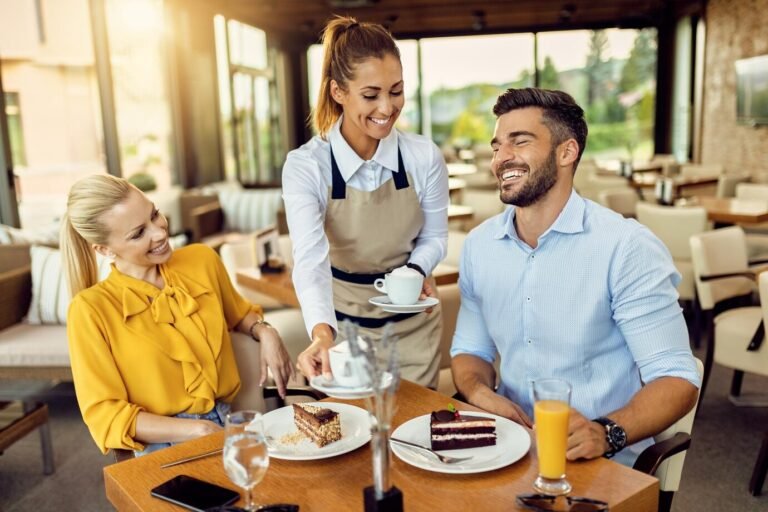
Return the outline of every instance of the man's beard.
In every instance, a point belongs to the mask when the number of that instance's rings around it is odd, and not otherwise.
[[[527,207],[537,202],[548,193],[557,181],[556,150],[552,148],[545,162],[533,172],[529,166],[527,166],[527,177],[526,182],[518,192],[513,191],[505,192],[502,184],[500,192],[500,198],[503,203],[513,205],[519,207]]]

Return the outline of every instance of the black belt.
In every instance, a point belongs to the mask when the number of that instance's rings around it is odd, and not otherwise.
[[[331,267],[331,272],[333,277],[340,280],[356,284],[369,285],[373,285],[376,279],[382,279],[385,277],[385,273],[364,274],[350,273],[345,272],[332,266]]]
[[[362,327],[375,329],[380,328],[390,322],[399,322],[415,316],[420,313],[401,313],[382,318],[371,318],[352,316],[335,310],[335,314],[337,321],[349,320],[350,321],[357,324]]]

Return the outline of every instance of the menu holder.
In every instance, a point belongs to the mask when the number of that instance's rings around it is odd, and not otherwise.
[[[371,418],[371,441],[374,485],[364,488],[365,512],[403,512],[403,496],[401,491],[391,483],[390,474],[391,457],[389,441],[391,422],[395,408],[395,395],[400,383],[399,360],[397,349],[397,338],[393,333],[393,327],[391,323],[384,326],[381,340],[375,344],[369,337],[363,337],[364,345],[359,342],[357,325],[345,320],[341,327],[349,343],[353,361],[362,361],[363,368],[357,368],[358,373],[365,376],[366,384],[374,390],[373,395],[365,399],[365,404]],[[392,375],[391,379],[385,379],[386,372]]]
[[[285,265],[279,253],[279,234],[276,226],[270,226],[255,233],[254,232],[256,256],[260,270],[264,273],[277,273],[281,272],[285,269]]]

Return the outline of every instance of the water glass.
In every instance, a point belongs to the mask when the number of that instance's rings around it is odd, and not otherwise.
[[[264,477],[269,464],[269,457],[260,412],[244,410],[230,413],[226,416],[225,425],[225,435],[223,453],[223,462],[226,473],[232,482],[245,490],[245,510],[254,511],[258,508],[253,502],[252,490]]]
[[[551,495],[561,495],[568,494],[571,490],[571,486],[565,477],[566,457],[570,403],[571,387],[567,381],[560,379],[540,379],[533,382],[534,410],[534,419],[536,431],[536,441],[539,463],[539,473],[534,483],[534,487],[537,491]]]

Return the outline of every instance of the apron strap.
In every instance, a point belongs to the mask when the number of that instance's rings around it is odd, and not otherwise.
[[[339,169],[331,146],[330,150],[332,177],[332,186],[331,199],[346,199],[346,184],[341,174]],[[405,169],[400,149],[398,146],[398,172],[393,173],[393,178],[396,189],[401,190],[409,187],[409,181]]]
[[[346,195],[346,185],[339,169],[333,153],[332,146],[330,149],[332,176],[332,193],[331,195],[332,199],[345,199]]]
[[[399,190],[410,187],[409,186],[408,178],[405,169],[401,153],[399,146],[398,147],[398,172],[393,174],[394,182],[397,190]]]
[[[360,326],[365,328],[378,329],[390,322],[399,322],[408,319],[420,313],[401,313],[383,318],[369,318],[353,316],[337,311],[335,311],[336,320],[340,322],[344,320],[348,320],[359,325]]]

